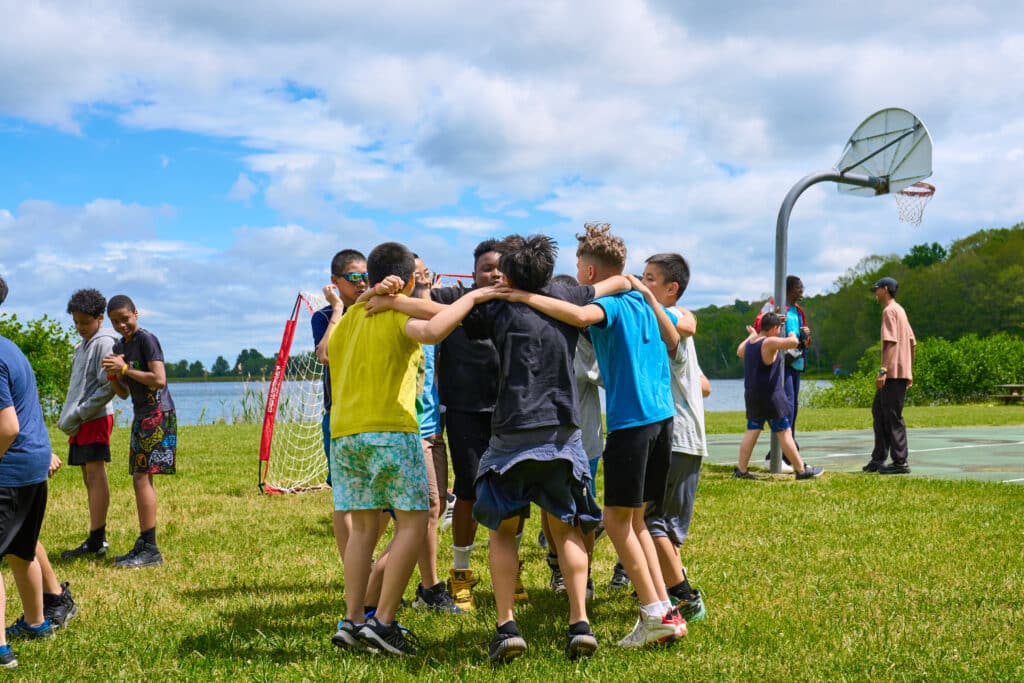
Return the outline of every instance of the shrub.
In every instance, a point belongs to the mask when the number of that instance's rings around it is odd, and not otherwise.
[[[27,357],[34,371],[44,417],[49,424],[55,422],[63,405],[70,379],[72,356],[75,344],[73,333],[77,339],[77,333],[45,315],[39,319],[22,322],[14,315],[0,315],[0,334],[14,342]]]

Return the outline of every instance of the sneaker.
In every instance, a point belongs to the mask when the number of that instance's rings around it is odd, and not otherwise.
[[[446,506],[439,527],[439,531],[445,531],[451,526],[452,522],[456,497],[449,489],[446,494]]]
[[[612,577],[609,583],[609,588],[615,590],[624,589],[630,585],[630,580],[621,562],[617,562],[614,568]]]
[[[114,562],[114,566],[125,568],[140,568],[154,566],[159,566],[163,564],[162,556],[157,546],[153,544],[147,543],[141,538],[138,538],[133,548],[129,553],[115,557]]]
[[[513,596],[515,601],[523,602],[529,600],[529,595],[522,581],[522,570],[524,561],[520,559],[516,575],[515,591]]]
[[[32,626],[26,623],[23,615],[18,618],[14,624],[6,628],[6,636],[7,640],[49,638],[53,637],[53,628],[50,622],[44,618],[43,622],[37,626]]]
[[[882,466],[881,464],[876,461],[872,460],[862,467],[862,471],[866,473],[878,472]]]
[[[677,600],[675,597],[670,594],[670,598],[674,606],[687,623],[692,623],[700,620],[706,617],[706,610],[699,589],[694,589],[691,595]]]
[[[796,474],[796,479],[798,480],[819,478],[824,472],[824,467],[813,467],[805,464],[804,471]]]
[[[489,658],[492,664],[500,664],[511,661],[521,655],[526,651],[527,647],[526,641],[522,636],[496,632],[490,643],[489,650]]]
[[[620,647],[629,648],[640,648],[653,644],[670,644],[680,637],[678,625],[667,613],[664,617],[650,617],[643,615],[639,617],[631,633],[617,643]]]
[[[472,590],[479,582],[479,578],[475,576],[472,570],[468,569],[451,569],[448,585],[448,592],[452,596],[454,603],[461,611],[466,612],[475,610],[475,603]]]
[[[50,622],[54,629],[65,627],[68,621],[79,613],[69,588],[69,582],[63,582],[61,586],[62,592],[58,594],[43,593],[44,615],[45,619]]]
[[[18,664],[16,656],[11,649],[10,644],[5,644],[0,647],[0,667],[10,669],[17,668]]]
[[[780,472],[785,474],[789,474],[794,472],[794,470],[789,462],[783,457],[780,463]],[[765,464],[766,468],[770,468],[770,452],[765,458]]]
[[[733,478],[751,480],[757,479],[751,472],[747,471],[740,471],[738,467],[734,467]]]
[[[109,544],[105,541],[97,548],[90,546],[87,540],[75,548],[63,551],[61,554],[61,559],[74,559],[92,556],[97,559],[105,557],[109,548]]]
[[[584,657],[589,657],[593,655],[599,646],[596,637],[590,632],[579,634],[573,634],[570,632],[567,637],[567,644],[565,652],[568,659],[575,660]]]
[[[371,618],[356,631],[356,638],[367,646],[387,654],[410,656],[418,654],[419,649],[415,643],[415,636],[407,629],[402,629],[396,624],[382,624],[375,618]]]
[[[412,604],[413,608],[420,609],[427,609],[449,613],[460,614],[464,612],[456,605],[452,596],[448,591],[444,582],[441,582],[429,588],[425,588],[421,585],[417,585],[416,592],[416,596]]]
[[[357,632],[361,626],[355,624],[346,618],[338,622],[336,633],[332,636],[331,641],[335,646],[342,648],[361,648],[366,647],[364,643],[358,639]]]
[[[911,470],[908,465],[904,464],[891,463],[891,464],[882,466],[878,469],[879,474],[887,475],[892,474],[909,474]]]
[[[551,576],[549,584],[551,591],[557,594],[566,592],[566,588],[563,576],[559,567],[557,558],[554,558],[549,555],[546,559],[551,572]]]
[[[544,534],[543,530],[538,532],[537,540],[537,544],[541,549],[547,548],[547,540]]]
[[[586,586],[585,599],[587,603],[593,600],[595,590],[595,586],[593,581],[588,575]]]
[[[678,607],[673,607],[662,619],[663,623],[672,624],[676,630],[677,637],[680,637],[688,635],[688,631],[686,619],[682,615]]]

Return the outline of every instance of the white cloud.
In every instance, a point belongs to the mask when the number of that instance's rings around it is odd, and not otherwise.
[[[240,173],[236,180],[228,192],[228,198],[237,201],[248,202],[258,190],[258,186],[254,183],[246,173]]]

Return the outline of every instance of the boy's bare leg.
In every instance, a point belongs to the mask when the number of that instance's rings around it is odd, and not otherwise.
[[[454,546],[464,547],[473,545],[475,538],[477,527],[477,523],[472,514],[472,510],[475,500],[457,498],[453,510],[452,522],[453,542]]]
[[[376,608],[379,602],[381,593],[384,573],[386,569],[391,549],[391,542],[389,542],[373,562],[371,569],[364,599],[365,603],[364,607],[372,606]],[[389,513],[381,511],[376,545],[379,545],[381,540],[387,531],[388,526],[391,521],[391,517]]]
[[[84,464],[82,468],[83,482],[87,490],[88,505],[90,518],[90,532],[105,526],[109,507],[110,498],[107,471],[107,463],[103,461],[91,461]]]
[[[133,473],[133,484],[137,507],[140,531],[144,531],[154,528],[156,524],[157,500],[152,473]]]
[[[749,462],[754,448],[762,430],[747,430],[744,435],[741,441],[739,454],[738,469],[742,472],[748,471]]]
[[[36,559],[40,568],[43,593],[52,594],[61,594],[63,590],[57,577],[51,565],[44,547],[41,543],[37,541],[35,552]]]
[[[585,621],[589,622],[586,611],[586,589],[589,560],[582,533],[578,527],[572,527],[557,519],[549,518],[549,527],[553,536],[554,546],[558,551],[558,561],[565,583],[569,604],[569,624]]]
[[[644,518],[645,508],[636,508],[632,518],[634,532],[638,539],[643,550],[646,564],[658,600],[664,602],[669,600],[664,578],[661,569],[659,560],[652,536],[647,528]]]
[[[651,577],[651,572],[647,565],[647,556],[633,522],[634,515],[639,514],[641,526],[644,508],[635,508],[612,506],[606,506],[604,510],[604,522],[606,531],[628,576],[634,585],[641,605],[647,605],[659,602],[658,591]],[[650,536],[648,532],[647,539],[650,544]]]
[[[667,536],[651,536],[655,546],[662,575],[666,586],[676,586],[684,580],[679,550]]]
[[[347,514],[350,524],[349,536],[344,547],[344,589],[346,605],[346,618],[359,625],[365,621],[364,611],[365,597],[372,556],[378,538],[380,514],[378,510],[356,510],[337,514]],[[340,525],[335,524],[336,531]]]
[[[518,516],[503,520],[498,529],[490,531],[489,560],[497,613],[497,625],[500,626],[514,619],[513,611],[516,576],[519,567],[516,543],[516,535],[520,520]]]
[[[351,531],[351,520],[348,511],[335,511],[333,515],[332,524],[334,534],[341,561],[344,563],[345,551]]]
[[[11,568],[22,604],[25,621],[29,626],[39,626],[43,621],[42,577],[39,563],[35,560],[28,562],[12,554],[8,554],[6,558]]]
[[[409,511],[395,510],[396,517],[394,534],[386,568],[383,574],[383,584],[377,610],[376,617],[381,623],[389,624],[393,622],[403,593],[415,567],[421,541],[426,530],[428,511],[424,510]]]
[[[788,457],[795,473],[802,473],[804,470],[804,463],[800,455],[793,437],[791,428],[777,434],[782,451]]]
[[[426,524],[426,535],[419,554],[417,563],[420,574],[420,584],[426,589],[438,584],[437,564],[438,536],[437,532],[441,515],[441,502],[433,452],[432,441],[428,439],[423,439],[422,444],[425,456],[428,486],[429,502],[428,516]]]

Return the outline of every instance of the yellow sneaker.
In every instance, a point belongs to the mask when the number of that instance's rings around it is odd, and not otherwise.
[[[529,595],[522,581],[521,575],[524,562],[520,559],[516,577],[516,584],[514,596],[513,595],[515,601],[526,601],[529,599]]]
[[[456,606],[463,611],[466,612],[475,610],[475,604],[472,590],[477,584],[479,580],[470,569],[450,569],[449,590]]]

